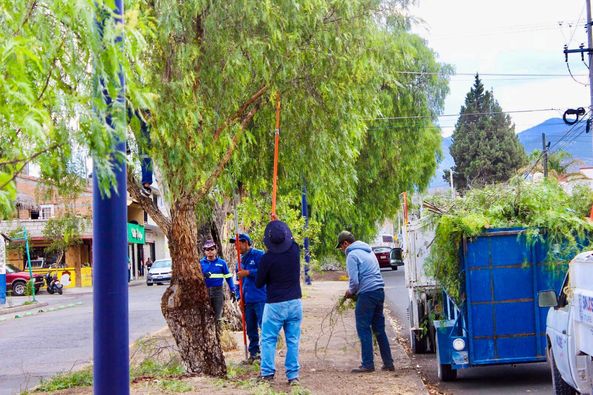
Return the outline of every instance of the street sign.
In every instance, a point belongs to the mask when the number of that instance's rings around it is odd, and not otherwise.
[[[145,244],[145,229],[143,226],[135,224],[129,223],[127,225],[128,243],[141,244]]]

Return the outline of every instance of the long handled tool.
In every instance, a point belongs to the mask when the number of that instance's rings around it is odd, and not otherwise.
[[[280,95],[281,94],[277,93],[276,98],[276,112],[275,135],[274,153],[273,170],[273,177],[272,200],[272,212],[271,214],[272,220],[277,220],[276,209],[277,180],[278,166],[279,146],[280,126],[280,114],[281,106]]]
[[[248,360],[248,352],[246,331],[245,310],[245,302],[243,290],[243,282],[242,278],[238,276],[238,280],[240,293],[240,306],[242,321],[243,339],[245,355],[245,359]],[[235,239],[235,246],[237,253],[237,267],[238,271],[242,271],[241,262],[241,255],[239,245],[239,231],[238,212],[237,207],[238,199],[235,195],[234,213],[235,225],[236,232]]]

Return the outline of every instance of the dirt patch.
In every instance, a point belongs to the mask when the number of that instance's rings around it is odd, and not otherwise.
[[[316,272],[312,272],[311,277],[313,281],[347,281],[348,277],[347,272],[343,270],[339,270],[335,271],[328,271]]]
[[[346,288],[346,284],[341,281],[314,281],[312,286],[303,286],[303,301],[304,315],[299,359],[301,364],[300,380],[303,388],[299,391],[288,386],[284,371],[284,348],[277,351],[276,364],[277,371],[275,381],[270,385],[257,383],[258,367],[242,364],[244,357],[242,332],[234,332],[239,349],[225,353],[231,379],[219,380],[207,377],[188,377],[177,380],[188,384],[191,389],[186,394],[270,394],[278,393],[310,394],[426,394],[427,390],[406,352],[396,337],[396,333],[392,325],[388,325],[388,333],[396,368],[396,372],[383,372],[379,370],[369,374],[359,375],[351,374],[350,370],[360,364],[360,347],[356,333],[353,309],[338,315],[332,326],[327,320],[328,315]],[[131,388],[131,394],[156,394],[169,393],[163,386],[162,380],[147,379],[136,381]],[[80,395],[93,393],[90,388],[58,392],[65,395]],[[158,334],[161,344],[172,344],[172,340],[167,329]],[[379,369],[382,361],[375,346],[375,365]]]

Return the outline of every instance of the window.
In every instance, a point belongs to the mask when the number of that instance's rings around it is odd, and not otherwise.
[[[48,219],[53,217],[54,215],[54,206],[52,205],[41,205],[40,208],[39,214],[40,219]]]

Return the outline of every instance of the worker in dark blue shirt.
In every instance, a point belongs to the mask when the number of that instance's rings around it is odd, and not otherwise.
[[[299,376],[300,366],[298,361],[301,330],[302,312],[300,278],[300,248],[293,239],[291,231],[285,223],[277,219],[268,224],[264,232],[264,240],[267,250],[261,260],[260,266],[256,279],[256,286],[261,287],[266,286],[266,302],[263,315],[261,345],[261,368],[260,375],[263,380],[270,381],[274,379],[275,369],[275,352],[279,332],[283,327],[286,341],[285,373],[290,385],[299,385]]]
[[[245,320],[247,335],[249,338],[249,362],[253,362],[260,358],[259,331],[261,329],[263,313],[266,297],[266,287],[256,288],[255,282],[261,259],[265,252],[252,247],[252,241],[248,234],[240,233],[238,240],[239,251],[241,254],[241,270],[237,272],[237,276],[242,282],[243,295],[245,306]],[[231,238],[230,242],[235,244],[235,238]],[[236,287],[238,293],[240,287]]]
[[[229,271],[227,262],[217,256],[217,248],[214,240],[207,240],[203,246],[203,251],[205,255],[200,261],[202,272],[204,276],[211,303],[215,313],[216,320],[219,321],[222,319],[222,315],[224,300],[223,285],[223,281],[226,280],[229,286],[231,299],[235,300],[235,288],[232,275]]]

